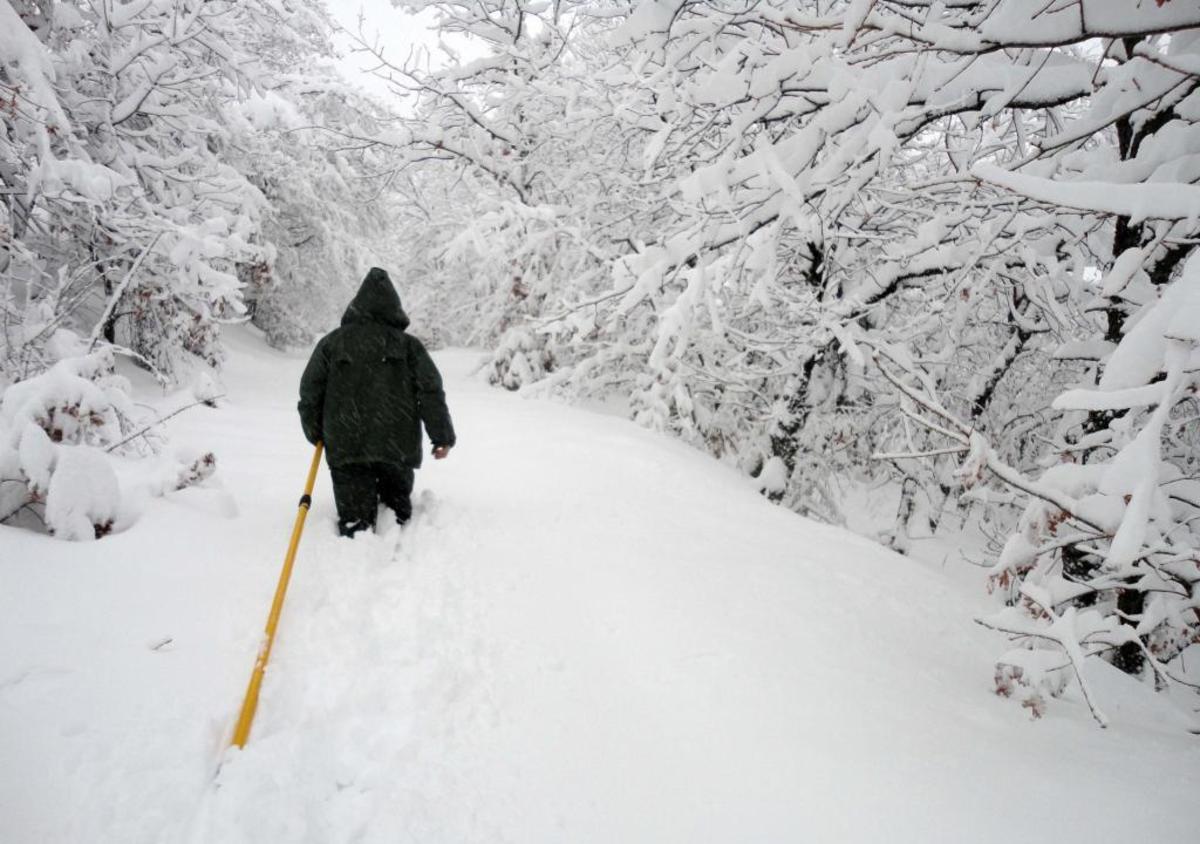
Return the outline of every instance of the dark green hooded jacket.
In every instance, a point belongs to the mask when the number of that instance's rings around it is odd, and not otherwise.
[[[453,446],[456,438],[445,400],[440,373],[420,341],[405,332],[410,322],[386,271],[372,267],[341,319],[341,326],[323,338],[316,347],[301,379],[299,411],[304,434],[311,443],[324,440],[328,464],[335,468],[358,463],[381,462],[419,468],[422,459],[421,424],[434,446]]]

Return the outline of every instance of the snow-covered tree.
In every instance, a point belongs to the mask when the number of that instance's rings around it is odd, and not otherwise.
[[[1061,665],[1078,653],[1099,654],[1134,672],[1150,654],[1160,677],[1181,678],[1174,660],[1195,638],[1196,576],[1188,489],[1196,453],[1190,364],[1167,354],[1185,339],[1159,323],[1187,302],[1185,264],[1196,243],[1196,44],[1200,15],[1193,3],[1009,0],[983,4],[864,0],[599,4],[451,3],[406,3],[437,12],[444,33],[466,33],[487,46],[486,57],[432,71],[407,62],[391,66],[392,79],[422,98],[408,138],[406,164],[428,163],[406,183],[424,222],[421,260],[467,336],[496,344],[492,378],[508,387],[624,395],[639,422],[674,433],[753,474],[772,500],[835,521],[847,491],[883,482],[898,498],[897,523],[885,538],[903,550],[911,531],[981,520],[997,542],[996,582],[1027,623],[997,622],[1032,644],[1053,640]],[[1026,657],[1026,683],[1035,688],[1054,656]],[[998,676],[1005,690],[1018,672],[1009,654]],[[1082,650],[1061,635],[1069,612]]]
[[[386,134],[391,118],[386,107],[351,89],[331,70],[280,77],[276,87],[231,106],[225,113],[235,138],[230,147],[231,160],[266,199],[258,238],[271,249],[268,259],[238,266],[251,319],[275,346],[301,346],[329,328],[331,319],[340,312],[370,265],[398,267],[410,245],[399,220],[406,206],[391,188],[390,165],[378,144],[362,142]]]

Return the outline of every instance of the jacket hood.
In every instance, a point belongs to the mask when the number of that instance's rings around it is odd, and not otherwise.
[[[403,310],[399,296],[387,272],[377,267],[373,267],[369,270],[362,283],[359,290],[344,313],[341,322],[342,326],[372,322],[386,324],[403,330],[409,326],[410,320]]]

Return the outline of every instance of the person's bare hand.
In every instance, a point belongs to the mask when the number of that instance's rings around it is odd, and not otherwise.
[[[446,458],[448,455],[450,450],[450,446],[435,446],[432,453],[435,459],[440,460]]]

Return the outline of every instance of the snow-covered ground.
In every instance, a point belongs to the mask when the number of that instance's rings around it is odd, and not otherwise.
[[[411,526],[349,541],[336,539],[327,475],[320,480],[250,745],[217,769],[253,660],[310,454],[292,410],[302,358],[268,351],[249,334],[233,335],[226,410],[192,409],[172,423],[174,439],[214,448],[220,468],[209,486],[150,501],[133,528],[92,544],[71,544],[0,526],[0,840],[8,844],[183,842],[624,842],[1194,842],[1200,823],[1200,742],[1184,733],[1182,716],[1127,677],[1089,665],[1113,726],[1100,731],[1077,700],[1055,701],[1042,721],[991,694],[992,662],[1004,643],[971,622],[982,601],[932,570],[840,530],[811,523],[765,503],[739,476],[699,454],[620,419],[491,390],[467,378],[473,355],[439,354],[461,443],[446,462],[430,463],[418,474],[417,514]]]

